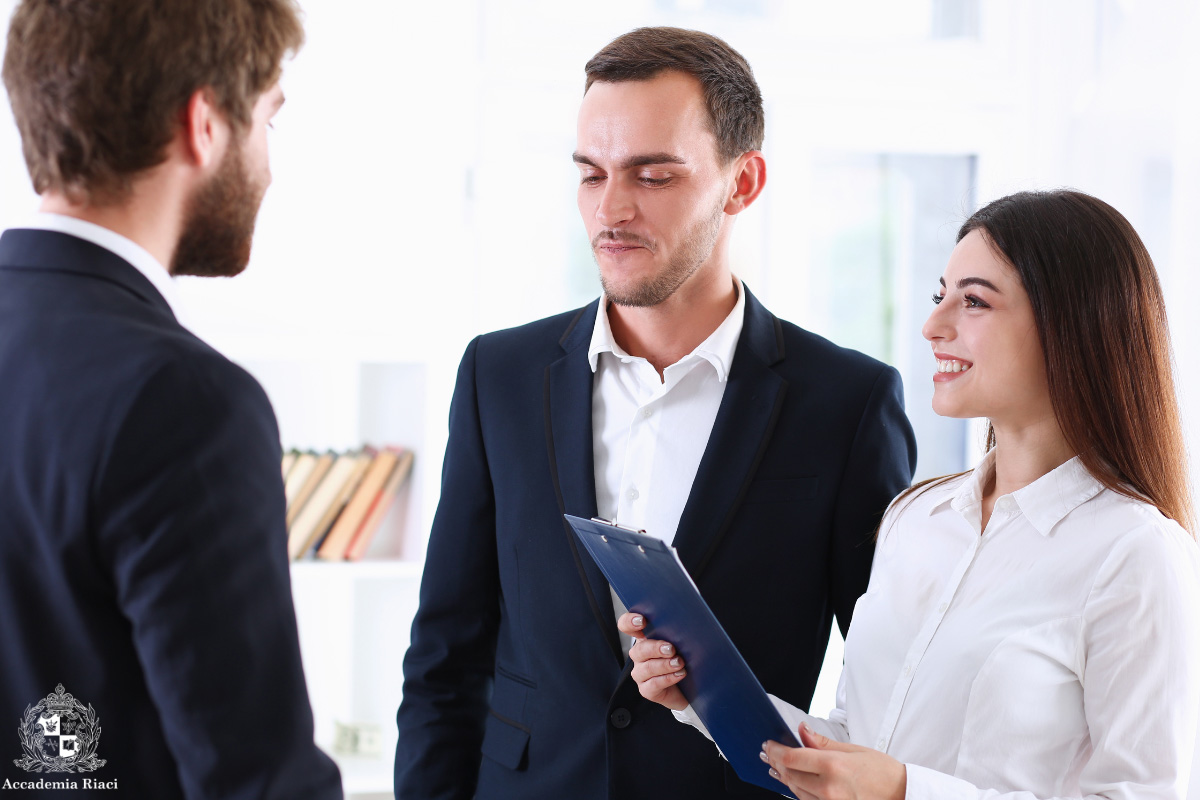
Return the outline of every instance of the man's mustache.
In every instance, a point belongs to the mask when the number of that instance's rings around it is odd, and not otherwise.
[[[594,250],[600,247],[602,243],[623,246],[633,246],[642,247],[652,252],[656,249],[651,241],[630,232],[621,232],[610,230],[602,230],[591,240],[591,245]]]

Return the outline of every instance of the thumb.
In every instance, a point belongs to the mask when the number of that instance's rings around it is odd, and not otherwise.
[[[853,745],[836,741],[814,731],[807,724],[801,723],[799,730],[801,743],[806,747],[822,750],[829,750],[847,752],[859,749]]]

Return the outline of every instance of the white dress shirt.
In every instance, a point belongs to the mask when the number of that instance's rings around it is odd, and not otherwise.
[[[815,719],[773,697],[791,727],[803,721],[827,736],[884,751],[908,765],[907,800],[1001,798],[1028,800],[1061,797],[1184,798],[1200,715],[1200,549],[1184,530],[1153,507],[1103,488],[1075,458],[1015,493],[998,498],[985,532],[981,535],[981,488],[994,469],[994,450],[972,474],[935,487],[890,509],[882,526],[868,591],[857,603],[847,639],[836,707],[828,720]],[[698,723],[690,709],[676,716]]]
[[[589,360],[594,374],[592,407],[594,469],[598,516],[641,530],[670,544],[673,540],[719,409],[744,321],[745,293],[740,280],[734,280],[738,300],[726,319],[693,352],[664,369],[662,377],[645,358],[630,356],[613,340],[605,299],[601,299],[589,350]],[[614,608],[618,616],[626,610],[613,593]]]
[[[109,229],[87,221],[64,215],[39,212],[14,228],[53,231],[68,234],[100,246],[125,260],[145,276],[162,296],[175,316],[180,320],[178,291],[173,279],[166,267],[159,262],[147,250],[128,238]]]

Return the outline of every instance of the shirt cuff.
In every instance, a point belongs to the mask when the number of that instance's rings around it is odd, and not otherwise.
[[[976,800],[980,795],[978,788],[966,781],[922,766],[906,763],[906,791],[905,800]]]

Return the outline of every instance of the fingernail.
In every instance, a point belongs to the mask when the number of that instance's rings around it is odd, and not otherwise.
[[[678,668],[680,665],[680,661],[678,657],[677,657],[670,660],[669,665],[672,667]]]
[[[768,745],[768,742],[764,741],[761,746],[764,754]]]
[[[769,769],[769,774],[773,779],[779,780],[780,776],[778,772],[773,768]]]
[[[673,651],[673,647],[669,644],[664,644],[660,646],[660,651],[665,655],[670,655]]]
[[[684,677],[687,671],[681,670],[674,673],[675,678],[676,677]]]
[[[802,722],[800,725],[800,733],[811,733],[811,729],[807,725],[806,723]]]
[[[760,751],[759,758],[764,762],[769,762],[769,758],[765,752]]]
[[[641,615],[637,615],[633,617],[632,624],[637,628],[641,628],[644,624],[644,619]]]

